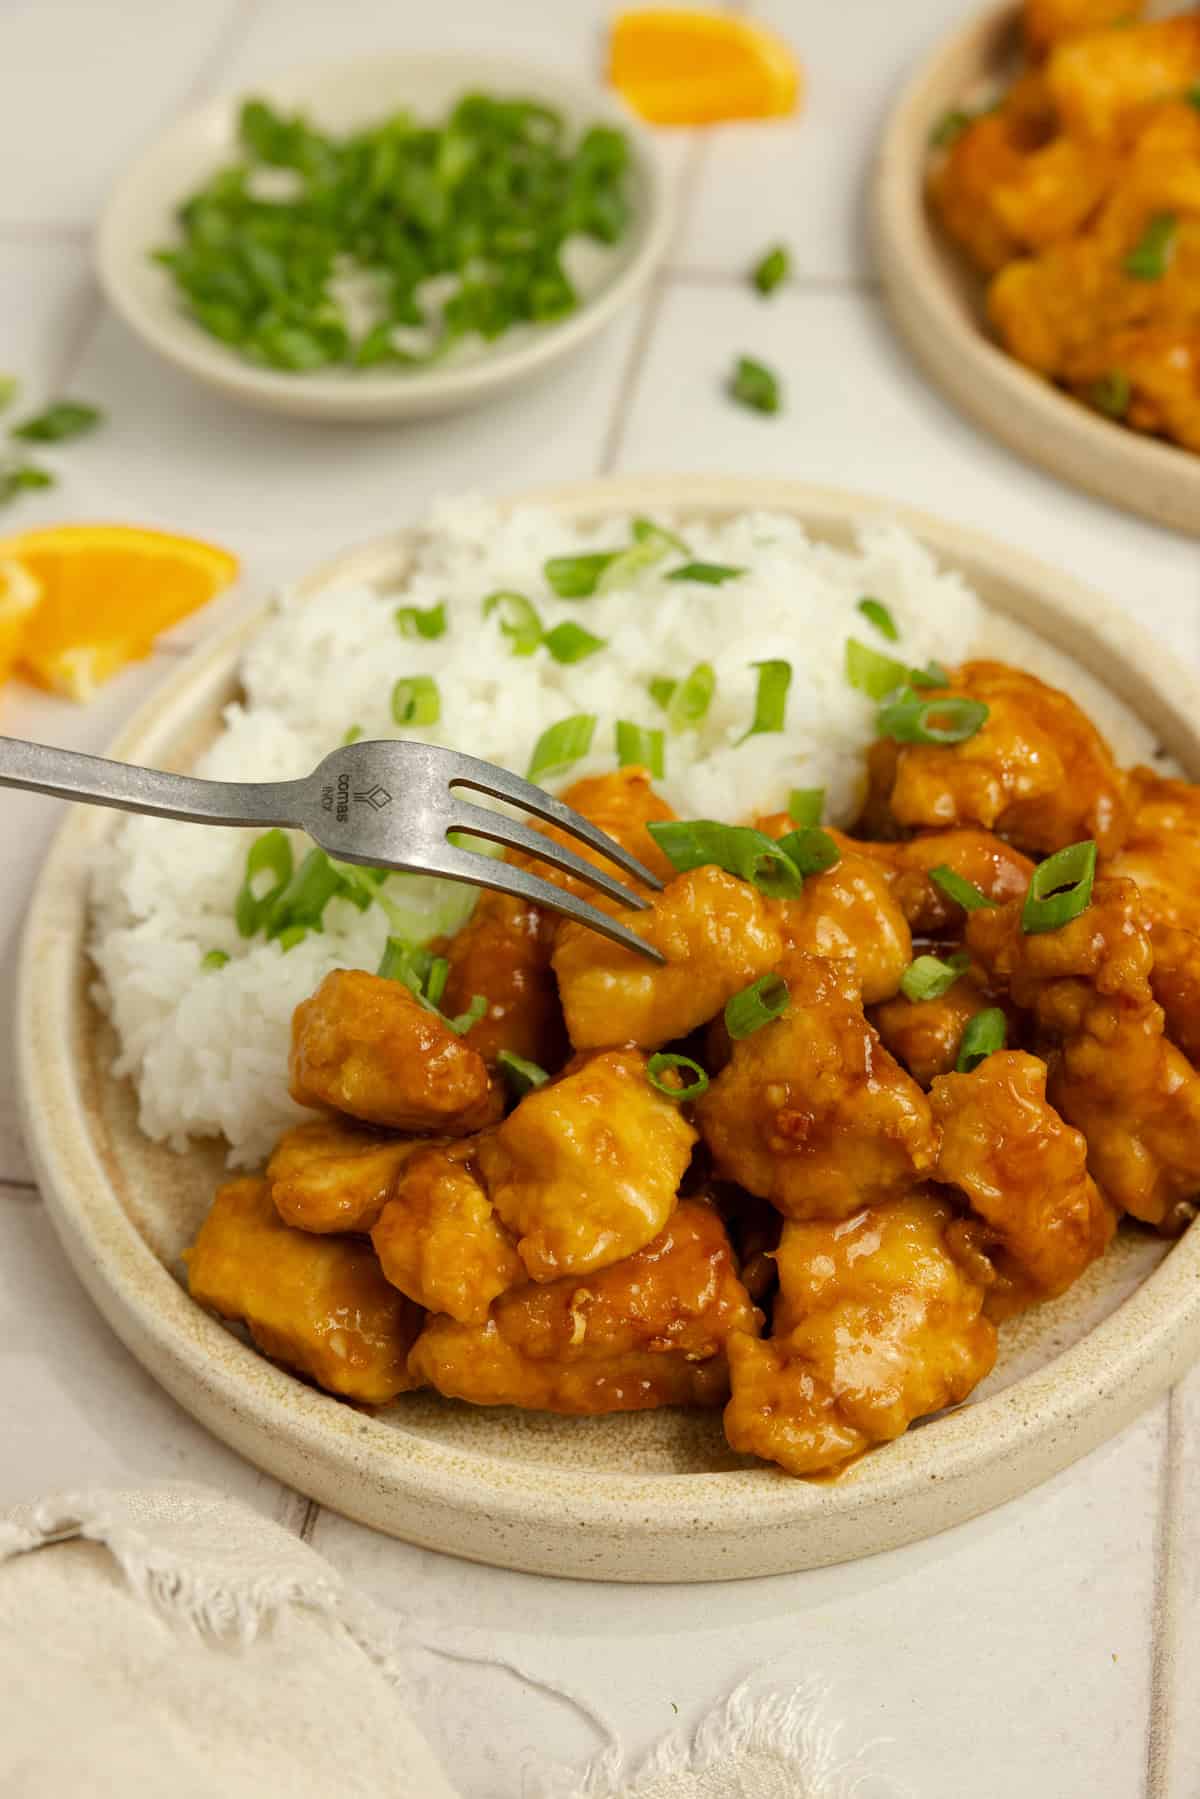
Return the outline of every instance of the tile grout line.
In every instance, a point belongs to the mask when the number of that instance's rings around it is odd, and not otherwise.
[[[0,1175],[0,1199],[7,1194],[19,1195],[22,1200],[40,1200],[40,1190],[35,1182],[21,1178],[7,1178]]]
[[[1178,1658],[1176,1605],[1180,1560],[1176,1519],[1183,1502],[1180,1404],[1177,1388],[1172,1388],[1168,1398],[1167,1433],[1159,1495],[1159,1508],[1154,1544],[1155,1558],[1150,1653],[1150,1682],[1145,1765],[1145,1799],[1171,1799],[1169,1791],[1175,1675]]]

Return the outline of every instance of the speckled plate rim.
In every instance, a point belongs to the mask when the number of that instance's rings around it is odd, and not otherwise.
[[[1082,1340],[1033,1375],[873,1452],[834,1484],[805,1484],[768,1468],[696,1475],[578,1472],[446,1447],[349,1408],[305,1386],[253,1352],[192,1302],[133,1227],[105,1171],[90,1122],[75,1034],[86,970],[89,856],[109,816],[75,807],[61,828],[34,892],[21,952],[16,1019],[17,1069],[23,1120],[36,1175],[65,1250],[95,1302],[128,1348],[187,1410],[249,1460],[318,1501],[395,1536],[479,1560],[543,1573],[637,1581],[710,1580],[792,1571],[891,1548],[975,1516],[1050,1476],[1118,1430],[1167,1387],[1200,1349],[1200,1230],[1191,1229],[1126,1302]],[[1173,660],[1103,597],[997,541],[877,499],[782,481],[694,477],[641,478],[586,483],[525,496],[581,522],[646,508],[709,516],[754,509],[779,509],[835,536],[864,516],[897,518],[977,587],[993,607],[1036,629],[1153,723],[1165,748],[1200,775],[1200,693]],[[259,614],[194,653],[123,732],[112,752],[157,761],[228,692],[239,652],[258,624]],[[305,584],[310,592],[336,580],[394,573],[413,540],[401,532],[328,563]]]
[[[946,37],[912,76],[889,115],[880,144],[871,193],[872,229],[885,295],[894,322],[923,369],[961,409],[1017,453],[1077,487],[1162,524],[1200,536],[1200,455],[1134,432],[1099,416],[1017,362],[988,337],[965,303],[966,270],[956,283],[950,272],[951,245],[942,241],[925,203],[925,184],[930,132],[937,120],[996,72],[1005,45],[1016,36],[1019,7],[1002,0]]]

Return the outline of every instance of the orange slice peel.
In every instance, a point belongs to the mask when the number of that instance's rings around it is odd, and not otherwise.
[[[699,125],[735,119],[762,119],[794,112],[802,87],[802,70],[788,45],[774,33],[753,21],[732,15],[694,10],[648,9],[621,13],[613,23],[610,46],[609,79],[632,108],[650,123],[672,125]]]

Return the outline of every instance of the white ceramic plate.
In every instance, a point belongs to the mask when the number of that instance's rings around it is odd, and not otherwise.
[[[924,195],[931,129],[948,110],[1007,86],[1017,65],[1020,8],[1004,0],[948,37],[914,75],[890,115],[881,144],[872,197],[874,234],[885,294],[893,319],[926,372],[972,418],[1019,454],[1078,487],[1162,523],[1200,536],[1200,455],[1109,421],[1017,362],[989,336],[984,313],[984,285],[929,212]]]
[[[1171,1247],[1133,1230],[1063,1298],[1006,1325],[998,1368],[971,1402],[870,1453],[837,1481],[812,1485],[730,1454],[718,1415],[664,1411],[586,1420],[467,1407],[417,1393],[372,1416],[317,1392],[270,1363],[193,1303],[178,1280],[180,1254],[203,1216],[221,1168],[214,1147],[177,1157],[139,1135],[131,1090],[111,1077],[112,1038],[88,999],[88,869],[98,843],[116,824],[112,814],[76,808],[59,835],[30,906],[17,1015],[19,1074],[27,1138],[46,1201],[74,1267],[121,1339],[183,1406],[241,1453],[305,1494],[390,1534],[485,1561],[554,1574],[646,1581],[695,1580],[768,1574],[846,1559],[925,1536],[1011,1498],[1097,1445],[1163,1390],[1200,1348],[1200,1227]],[[882,513],[898,517],[971,582],[988,608],[980,650],[1017,656],[1067,685],[1107,724],[1122,757],[1147,756],[1157,744],[1200,777],[1200,696],[1188,678],[1101,597],[1000,543],[898,507],[781,481],[637,478],[538,495],[566,518],[592,522],[630,511],[716,516],[765,507],[794,513],[819,538],[845,543],[857,518]],[[238,657],[255,621],[196,653],[120,738],[115,755],[182,768],[212,734],[237,686]],[[310,592],[340,579],[369,580],[390,591],[402,585],[411,541],[401,533],[343,557],[310,580]]]
[[[421,119],[437,119],[465,92],[478,90],[539,100],[560,110],[574,130],[598,121],[619,125],[631,139],[633,218],[621,242],[609,251],[579,241],[570,251],[583,300],[577,312],[554,324],[516,327],[491,344],[469,339],[444,362],[425,370],[346,369],[296,373],[262,369],[242,358],[187,318],[167,272],[150,259],[150,251],[176,239],[175,212],[180,201],[236,155],[237,117],[244,94],[222,96],[184,117],[140,157],[117,184],[101,216],[96,249],[99,280],[114,309],[152,349],[199,379],[256,408],[300,416],[358,422],[421,417],[466,407],[546,369],[602,328],[646,280],[664,249],[670,230],[669,192],[649,138],[611,92],[523,61],[464,52],[417,54],[387,51],[344,64],[305,69],[253,85],[253,93],[287,109],[303,109],[325,130],[344,132],[408,107]]]

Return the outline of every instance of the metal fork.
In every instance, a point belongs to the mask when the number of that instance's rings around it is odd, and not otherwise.
[[[0,736],[0,784],[109,807],[196,823],[264,829],[275,826],[301,829],[322,849],[339,861],[436,876],[506,892],[568,916],[653,961],[664,961],[657,950],[598,908],[522,868],[469,850],[449,838],[462,832],[532,856],[632,909],[645,909],[650,902],[606,872],[524,822],[461,799],[460,788],[491,797],[556,826],[655,891],[662,883],[625,849],[576,812],[535,785],[485,761],[452,750],[413,741],[361,741],[333,751],[304,779],[280,782],[222,782],[174,774]]]

